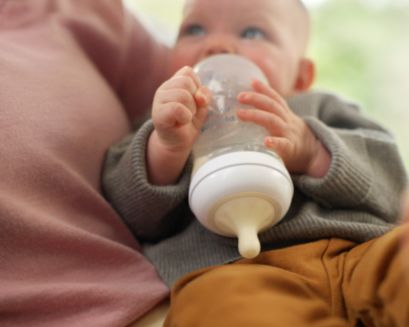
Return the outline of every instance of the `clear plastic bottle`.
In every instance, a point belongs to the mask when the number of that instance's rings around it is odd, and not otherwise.
[[[237,96],[240,92],[252,90],[251,84],[254,79],[267,83],[267,79],[261,70],[251,61],[241,56],[229,54],[221,54],[207,58],[195,66],[194,70],[203,84],[212,92],[212,98],[209,107],[208,117],[202,129],[201,134],[195,144],[193,149],[193,153],[195,160],[195,170],[210,158],[228,152],[241,150],[250,150],[268,152],[272,155],[276,155],[272,152],[267,150],[263,145],[264,138],[268,133],[266,129],[258,125],[251,123],[239,121],[236,114],[238,108],[245,108],[245,105],[238,103]]]
[[[193,148],[194,166],[189,192],[189,204],[196,217],[205,227],[220,235],[238,238],[238,250],[243,257],[252,258],[259,254],[261,247],[257,234],[279,222],[288,210],[293,194],[293,185],[289,174],[279,156],[266,148],[263,143],[268,131],[264,128],[253,123],[239,121],[236,115],[237,109],[246,107],[236,101],[238,93],[252,89],[251,84],[254,79],[267,82],[261,70],[253,63],[245,58],[230,54],[212,55],[193,68],[203,84],[209,88],[212,93],[212,99],[209,105],[209,113],[200,135]]]

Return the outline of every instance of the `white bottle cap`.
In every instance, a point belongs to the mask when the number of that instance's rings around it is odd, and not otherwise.
[[[281,160],[276,156],[262,152],[248,151],[240,151],[223,154],[205,162],[196,171],[192,178],[189,193],[189,204],[197,219],[208,229],[218,234],[230,237],[237,237],[239,252],[244,258],[252,258],[258,255],[260,251],[260,244],[257,234],[280,221],[287,211],[290,205],[293,193],[293,185],[290,177]]]

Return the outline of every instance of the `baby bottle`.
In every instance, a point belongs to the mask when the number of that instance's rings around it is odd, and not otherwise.
[[[224,236],[238,238],[238,250],[242,257],[249,258],[257,257],[261,249],[258,233],[279,222],[288,210],[293,194],[293,186],[290,176],[281,159],[276,153],[266,148],[263,143],[265,136],[269,133],[266,129],[253,123],[239,121],[236,115],[237,108],[246,108],[235,99],[241,91],[251,90],[251,81],[257,79],[267,83],[266,77],[255,64],[243,57],[231,54],[217,54],[200,62],[193,68],[201,81],[212,93],[208,116],[193,149],[194,164],[189,192],[189,205],[199,222],[211,231]]]

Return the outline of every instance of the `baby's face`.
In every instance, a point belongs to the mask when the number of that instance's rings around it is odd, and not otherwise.
[[[233,53],[241,55],[251,60],[260,67],[266,76],[271,86],[285,97],[293,93],[300,60],[303,56],[308,32],[308,21],[307,14],[292,0],[187,0],[178,39],[175,46],[174,55],[172,63],[172,72],[185,65],[193,66],[198,62],[208,56],[220,53]]]

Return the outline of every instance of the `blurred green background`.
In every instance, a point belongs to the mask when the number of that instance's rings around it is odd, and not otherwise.
[[[313,31],[308,55],[317,63],[317,77],[314,88],[328,90],[339,94],[360,104],[365,114],[387,127],[395,136],[407,168],[409,167],[409,117],[409,0],[304,0],[310,10],[313,21]],[[182,0],[126,0],[127,4],[158,31],[158,36],[169,43],[173,41],[181,15]]]

